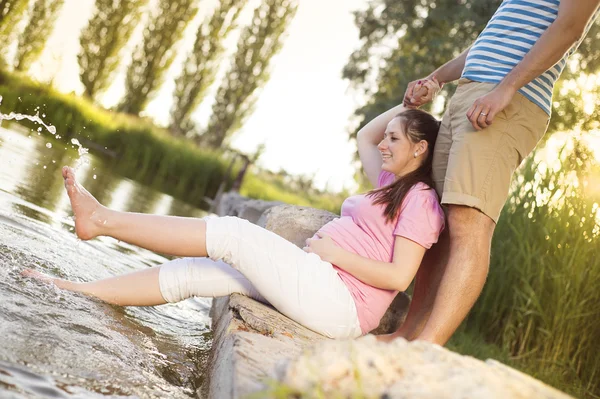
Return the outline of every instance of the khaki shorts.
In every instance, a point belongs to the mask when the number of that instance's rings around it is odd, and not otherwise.
[[[451,100],[441,123],[439,134],[435,145],[433,161],[433,178],[442,204],[462,205],[476,208],[497,222],[501,211],[508,196],[512,174],[520,164],[532,151],[545,133],[550,117],[538,106],[519,93],[517,93],[507,108],[495,116],[492,125],[480,131],[475,130],[467,118],[466,113],[476,99],[490,92],[497,85],[489,83],[474,82],[467,79],[461,79],[456,92]]]

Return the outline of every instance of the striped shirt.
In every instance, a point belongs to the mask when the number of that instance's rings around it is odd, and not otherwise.
[[[485,28],[474,43],[467,56],[462,77],[479,82],[499,83],[525,56],[544,32],[557,18],[560,0],[504,0]],[[576,50],[582,39],[571,47],[571,48],[559,62],[518,91],[543,109],[546,113],[551,114],[553,86],[562,72],[567,62],[567,58]],[[584,37],[599,12],[598,9],[586,28]]]

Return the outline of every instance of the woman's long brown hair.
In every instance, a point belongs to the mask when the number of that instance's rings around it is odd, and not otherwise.
[[[398,214],[405,196],[414,185],[420,182],[425,183],[431,190],[433,187],[433,181],[431,176],[432,168],[433,151],[439,128],[440,122],[428,113],[417,109],[410,109],[400,113],[394,117],[400,119],[404,133],[411,142],[415,144],[424,139],[428,144],[427,157],[420,167],[414,171],[402,176],[393,183],[387,186],[372,190],[366,195],[374,197],[373,204],[382,204],[386,205],[384,213],[387,222],[393,222]]]

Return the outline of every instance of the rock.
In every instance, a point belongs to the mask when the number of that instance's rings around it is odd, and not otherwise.
[[[569,396],[528,376],[495,361],[483,362],[472,357],[459,355],[439,346],[420,341],[409,342],[399,338],[388,344],[376,341],[374,336],[370,335],[353,341],[330,341],[317,343],[294,359],[279,365],[277,370],[279,381],[306,397],[354,397],[361,393],[380,398],[442,399],[483,398],[487,399],[528,398],[565,399]]]
[[[238,294],[234,294],[229,297],[215,299],[211,310],[213,337],[210,362],[209,397],[218,399],[244,398],[251,394],[267,389],[266,380],[274,378],[279,363],[291,356],[296,356],[311,344],[327,338],[309,330],[279,313],[271,307]]]
[[[258,225],[271,231],[290,241],[301,248],[305,246],[305,242],[307,238],[311,238],[321,227],[339,216],[327,211],[306,207],[290,205],[279,205],[267,209],[257,221]]]
[[[405,319],[410,305],[410,298],[405,292],[399,292],[382,318],[378,327],[370,333],[376,335],[393,333],[398,330]]]
[[[220,216],[236,216],[248,220],[253,223],[256,223],[265,210],[283,203],[279,201],[265,201],[247,198],[242,196],[236,192],[226,192],[221,197],[217,206],[216,213]]]

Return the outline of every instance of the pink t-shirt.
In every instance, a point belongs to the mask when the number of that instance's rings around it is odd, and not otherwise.
[[[423,183],[418,183],[409,191],[404,199],[398,217],[394,223],[386,223],[384,213],[385,205],[373,205],[373,198],[365,195],[352,196],[345,200],[341,209],[341,217],[333,220],[321,228],[320,232],[330,236],[337,245],[346,250],[371,259],[388,262],[392,262],[395,236],[401,236],[411,240],[428,249],[435,243],[444,227],[444,214],[435,191]],[[334,265],[341,279],[347,286],[354,299],[362,332],[365,334],[376,328],[398,291],[380,289],[367,284]],[[394,175],[383,170],[379,176],[378,187],[386,186],[394,181]]]

